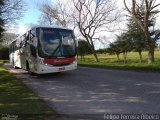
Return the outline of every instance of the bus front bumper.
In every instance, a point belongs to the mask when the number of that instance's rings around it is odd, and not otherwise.
[[[60,66],[56,66],[45,64],[39,64],[37,71],[34,72],[38,74],[43,74],[52,73],[61,72],[73,70],[77,69],[77,62],[73,62],[72,64],[68,65]]]

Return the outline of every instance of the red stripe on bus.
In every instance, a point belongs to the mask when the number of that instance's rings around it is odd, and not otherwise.
[[[75,61],[76,60],[74,56],[73,58],[54,58],[48,59],[50,58],[44,58],[44,59],[43,63],[47,64],[56,65],[64,65],[69,64]]]
[[[19,51],[17,52],[17,56],[19,56],[23,55],[23,52]]]

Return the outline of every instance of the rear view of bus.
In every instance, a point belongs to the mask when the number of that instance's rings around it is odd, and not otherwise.
[[[20,53],[15,55],[20,55],[16,58],[18,58],[18,60],[14,59],[14,67],[18,67],[27,70],[31,75],[32,73],[43,74],[50,73],[67,71],[76,69],[77,67],[76,52],[77,42],[76,42],[74,34],[72,30],[63,28],[43,27],[34,27],[29,30],[23,35],[17,38],[19,39],[15,40],[12,44],[18,43],[15,45],[17,45],[16,50],[12,50],[11,54],[19,52],[17,53]],[[18,62],[18,63],[15,62],[19,61]]]

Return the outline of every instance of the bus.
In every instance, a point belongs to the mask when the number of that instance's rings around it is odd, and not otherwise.
[[[75,39],[75,38],[73,30],[65,28],[55,27],[48,27],[36,26],[38,27],[33,27],[31,28],[24,34],[15,39],[10,45],[9,50],[10,52],[9,56],[10,60],[10,64],[14,66],[14,68],[21,68],[28,71],[29,74],[43,74],[50,73],[67,71],[77,69],[77,61],[76,57],[77,49],[78,42]]]

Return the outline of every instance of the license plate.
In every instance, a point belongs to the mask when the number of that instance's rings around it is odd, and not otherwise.
[[[59,67],[59,71],[64,71],[65,69],[65,67],[61,67],[60,69]]]

